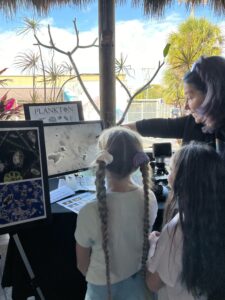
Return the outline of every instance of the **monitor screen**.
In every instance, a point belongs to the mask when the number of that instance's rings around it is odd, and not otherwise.
[[[87,121],[83,122],[64,123],[50,124],[44,124],[44,130],[46,153],[47,158],[48,176],[50,177],[54,177],[71,173],[74,173],[89,168],[91,164],[96,158],[97,146],[97,140],[102,131],[103,127],[101,121]]]
[[[154,143],[153,146],[153,155],[155,158],[164,157],[171,157],[172,153],[172,148],[171,143]]]

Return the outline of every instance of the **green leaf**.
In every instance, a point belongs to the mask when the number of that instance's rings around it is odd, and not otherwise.
[[[163,57],[165,58],[168,54],[171,44],[169,43],[168,42],[163,51]]]

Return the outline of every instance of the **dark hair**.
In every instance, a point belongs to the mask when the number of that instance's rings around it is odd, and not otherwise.
[[[201,57],[193,66],[192,71],[186,74],[184,78],[184,82],[194,84],[196,88],[202,91],[206,94],[204,101],[197,112],[206,118],[210,118],[213,123],[215,128],[219,128],[224,123],[225,119],[225,58],[218,56],[212,56],[210,57]]]
[[[107,284],[108,288],[108,300],[111,296],[110,271],[110,261],[108,245],[109,236],[108,235],[108,216],[110,216],[110,212],[108,211],[106,198],[105,175],[106,169],[112,173],[117,178],[124,178],[128,176],[138,168],[134,166],[133,160],[136,153],[143,151],[143,148],[140,135],[129,129],[122,127],[113,127],[103,131],[99,138],[99,146],[100,150],[107,150],[113,157],[113,161],[108,165],[102,161],[97,161],[96,182],[96,187],[99,210],[99,215],[101,220],[102,238],[102,245],[105,255]],[[149,233],[149,190],[151,187],[150,175],[151,175],[148,162],[147,161],[139,165],[143,180],[143,186],[145,198],[143,216],[143,242],[142,265],[142,270],[144,274],[149,247],[148,235]]]
[[[183,238],[182,270],[181,279],[188,291],[198,298],[201,295],[206,296],[208,300],[220,300],[224,299],[225,293],[225,216],[225,165],[221,158],[213,148],[203,144],[191,143],[178,151],[174,156],[173,164],[174,175],[174,179],[172,183],[173,199],[171,199],[174,203],[178,203],[178,207]]]
[[[198,90],[205,94],[206,94],[207,90],[207,88],[205,84],[201,79],[197,72],[195,71],[188,71],[185,75],[183,79],[184,82],[188,84],[192,85]]]

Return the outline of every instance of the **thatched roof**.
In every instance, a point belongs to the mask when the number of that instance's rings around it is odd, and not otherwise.
[[[162,15],[166,6],[170,6],[176,2],[185,2],[187,6],[187,9],[191,7],[191,5],[200,5],[207,2],[211,7],[213,11],[219,14],[225,14],[225,0],[166,0],[131,0],[133,6],[143,6],[143,12],[148,15],[158,15],[158,16]],[[72,4],[78,6],[82,6],[94,2],[98,0],[0,0],[0,9],[8,13],[12,13],[16,12],[17,8],[21,7],[22,5],[26,7],[34,7],[38,12],[43,13],[47,13],[49,9],[54,6],[59,6],[67,4]],[[115,0],[118,4],[122,4],[126,2],[126,0]]]
[[[22,6],[24,6],[28,8],[32,7],[36,9],[38,12],[43,13],[47,13],[49,9],[50,8],[54,6],[60,6],[68,4],[73,4],[77,6],[81,6],[89,4],[90,3],[95,1],[93,0],[0,0],[0,9],[7,13],[12,13],[16,12],[16,10]]]

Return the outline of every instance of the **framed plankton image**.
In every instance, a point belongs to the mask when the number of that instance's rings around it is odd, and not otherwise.
[[[47,168],[45,148],[43,125],[42,121],[1,121],[0,124],[0,208],[0,233],[15,231],[26,225],[33,223],[46,221],[50,215],[50,205],[48,185]]]
[[[40,120],[44,122],[42,123],[56,123],[75,122],[84,120],[83,114],[82,103],[81,101],[74,101],[72,102],[67,102],[47,103],[25,104],[24,105],[24,109],[25,119],[28,120]]]
[[[88,121],[67,123],[53,124],[44,124],[44,130],[46,151],[48,171],[48,177],[54,177],[74,173],[79,171],[88,169],[93,161],[94,161],[97,153],[97,140],[103,129],[103,125],[101,121],[97,120],[98,121]]]

